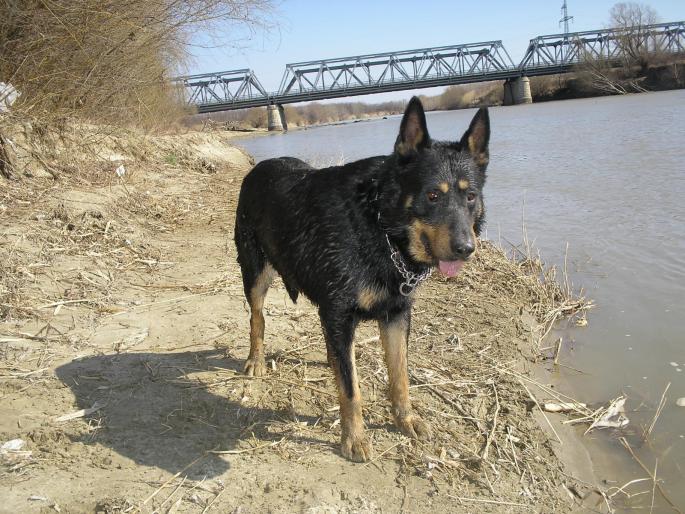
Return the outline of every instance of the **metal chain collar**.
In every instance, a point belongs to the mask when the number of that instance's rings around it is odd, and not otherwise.
[[[390,256],[397,270],[404,279],[404,282],[400,283],[399,292],[404,296],[410,296],[418,285],[430,277],[433,271],[432,267],[428,268],[421,273],[417,274],[407,269],[404,261],[400,253],[392,245],[386,232],[386,240],[390,250]]]
[[[418,285],[430,277],[433,271],[432,267],[428,268],[421,273],[417,274],[407,269],[404,261],[401,255],[394,247],[390,241],[389,236],[385,233],[388,246],[390,250],[390,256],[396,269],[405,280],[400,284],[399,291],[403,296],[410,296]],[[377,205],[379,194],[377,189],[374,201]],[[380,224],[380,208],[377,213],[377,219]]]

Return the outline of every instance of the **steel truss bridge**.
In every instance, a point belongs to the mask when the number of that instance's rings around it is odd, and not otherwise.
[[[641,53],[685,53],[685,21],[681,21],[620,29],[606,29],[562,34],[539,36],[531,40],[525,55],[519,64],[515,64],[500,41],[494,41],[338,58],[287,64],[278,92],[268,92],[261,84],[252,70],[248,69],[179,77],[173,80],[182,87],[187,104],[194,107],[201,113],[274,105],[421,88],[497,80],[513,80],[520,77],[567,73],[576,65],[587,59],[599,59],[614,63],[625,58],[627,43]]]

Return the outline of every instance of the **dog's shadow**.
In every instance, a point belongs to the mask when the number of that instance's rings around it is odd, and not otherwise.
[[[79,409],[89,409],[96,403],[102,407],[88,416],[87,422],[98,429],[71,438],[85,444],[99,444],[110,448],[140,465],[158,467],[175,474],[210,449],[234,450],[241,439],[250,439],[255,435],[262,439],[277,440],[283,436],[272,428],[265,429],[269,422],[288,419],[289,414],[285,410],[257,407],[246,408],[237,401],[213,394],[195,380],[188,378],[194,372],[222,368],[238,371],[242,368],[242,361],[225,358],[218,350],[176,353],[132,353],[91,356],[72,361],[56,369],[57,377],[73,390]],[[190,476],[210,478],[221,474],[229,468],[228,460],[223,458],[208,458],[188,472]],[[313,423],[314,418],[300,417]]]

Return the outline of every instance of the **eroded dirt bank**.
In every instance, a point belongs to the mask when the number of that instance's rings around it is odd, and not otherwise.
[[[59,135],[26,127],[4,131],[15,144],[15,180],[0,180],[0,443],[14,439],[26,441],[22,451],[0,457],[0,512],[469,512],[572,511],[586,490],[556,458],[554,437],[542,430],[534,414],[536,400],[546,395],[526,374],[538,355],[539,326],[564,307],[555,287],[540,285],[534,265],[513,262],[490,244],[483,244],[477,259],[456,279],[433,278],[420,289],[415,306],[410,346],[411,393],[417,410],[432,427],[435,439],[425,444],[414,443],[394,430],[385,393],[387,378],[375,325],[362,324],[356,338],[366,422],[377,456],[365,466],[344,461],[338,451],[340,432],[336,398],[316,312],[305,299],[294,306],[278,281],[269,292],[266,310],[267,361],[273,370],[265,379],[250,379],[240,374],[248,349],[248,318],[231,236],[240,181],[251,165],[250,158],[230,145],[229,136],[199,134],[151,139],[133,135],[101,134],[89,127]],[[89,413],[61,422],[58,418],[82,409]]]

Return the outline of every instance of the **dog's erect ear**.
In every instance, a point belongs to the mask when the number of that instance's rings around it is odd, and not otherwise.
[[[490,129],[489,116],[487,108],[480,108],[474,117],[468,129],[463,136],[461,140],[461,146],[469,151],[478,166],[486,166],[489,161],[488,147],[490,135]]]
[[[423,107],[418,97],[414,96],[410,101],[405,111],[401,124],[399,134],[396,141],[394,151],[402,157],[407,157],[428,146],[430,141],[427,129],[426,120]]]

